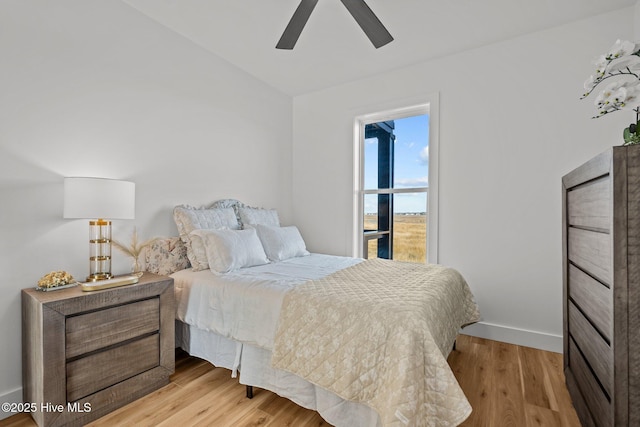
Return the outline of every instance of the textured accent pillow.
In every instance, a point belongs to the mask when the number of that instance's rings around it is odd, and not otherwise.
[[[310,254],[306,249],[306,245],[297,227],[295,226],[279,227],[267,225],[261,225],[259,224],[254,226],[256,230],[265,252],[269,260],[273,262],[281,261],[295,257],[306,256]]]
[[[170,238],[159,238],[152,241],[145,249],[145,269],[150,272],[162,275],[168,275],[181,270],[188,268],[190,265],[187,255],[186,246],[179,237],[174,237]]]
[[[253,208],[251,207],[242,206],[238,208],[240,220],[243,226],[250,225],[256,225],[258,224],[276,226],[280,226],[279,216],[276,209]]]
[[[242,268],[265,264],[269,263],[259,238],[258,237],[255,229],[239,230],[234,230],[225,229],[221,230],[195,230],[191,233],[200,237],[204,243],[208,259],[208,263],[211,270],[218,273],[225,273]]]
[[[205,270],[209,268],[205,249],[203,243],[199,237],[193,237],[189,234],[194,230],[199,229],[219,229],[223,228],[234,229],[240,228],[234,209],[231,207],[210,209],[206,208],[196,208],[188,206],[178,206],[174,208],[173,215],[180,237],[186,246],[187,252],[187,256],[192,266],[194,271]]]

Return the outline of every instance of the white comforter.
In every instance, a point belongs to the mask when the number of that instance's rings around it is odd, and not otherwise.
[[[456,270],[440,266],[371,259],[321,279],[308,282],[297,287],[287,294],[283,303],[272,358],[272,366],[295,374],[348,400],[366,404],[377,411],[384,427],[421,426],[456,426],[469,416],[471,408],[446,360],[457,333],[461,327],[479,320],[479,311],[467,283]]]
[[[228,338],[270,350],[273,348],[274,338],[281,306],[285,293],[292,288],[309,280],[319,279],[337,271],[359,263],[361,259],[320,254],[313,254],[309,256],[294,258],[285,261],[247,268],[221,275],[215,275],[209,270],[194,272],[190,269],[177,272],[173,274],[177,300],[177,319],[203,330],[214,332]]]

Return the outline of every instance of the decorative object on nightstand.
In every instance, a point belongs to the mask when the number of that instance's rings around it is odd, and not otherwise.
[[[133,258],[134,262],[132,268],[132,273],[140,272],[140,264],[139,259],[143,249],[153,243],[157,238],[150,239],[139,243],[137,229],[134,227],[133,233],[131,239],[129,246],[114,239],[112,242],[113,246],[125,254]]]
[[[595,74],[590,76],[584,84],[585,92],[581,99],[585,98],[591,94],[599,84],[606,80],[608,83],[595,99],[595,104],[598,110],[598,114],[592,118],[597,118],[616,111],[623,110],[635,112],[635,121],[623,131],[624,145],[640,144],[640,44],[627,41],[617,40],[607,54],[599,56],[595,61],[596,68]]]
[[[58,290],[78,285],[77,281],[73,277],[71,274],[65,271],[53,271],[43,276],[40,280],[39,278],[36,289],[42,291],[51,291]]]
[[[90,218],[90,273],[86,280],[91,281],[111,279],[111,223],[110,219],[135,219],[135,184],[131,182],[99,178],[71,177],[64,179],[64,218]]]
[[[175,366],[175,340],[174,329],[175,303],[173,278],[145,272],[137,284],[92,292],[83,292],[79,286],[54,292],[40,292],[32,288],[22,290],[23,397],[23,401],[34,405],[32,416],[39,426],[84,425],[167,384]]]

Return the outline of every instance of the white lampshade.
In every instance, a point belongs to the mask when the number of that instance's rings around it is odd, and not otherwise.
[[[109,219],[135,219],[135,183],[126,181],[98,178],[70,177],[64,179],[64,218]]]

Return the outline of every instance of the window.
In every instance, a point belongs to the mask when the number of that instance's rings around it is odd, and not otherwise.
[[[358,120],[358,151],[356,204],[356,235],[354,240],[356,256],[367,258],[382,258],[416,262],[437,262],[437,213],[434,208],[437,193],[432,193],[434,186],[429,177],[438,177],[432,169],[438,164],[433,154],[435,131],[431,129],[434,122],[433,103],[399,111],[369,115]],[[436,230],[432,236],[430,230]]]

